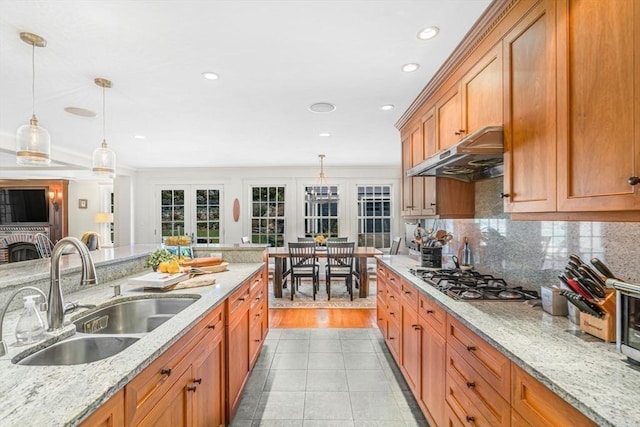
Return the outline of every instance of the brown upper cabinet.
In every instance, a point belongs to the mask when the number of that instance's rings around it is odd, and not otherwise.
[[[630,185],[629,178],[640,176],[640,72],[640,2],[633,0],[557,0],[558,68],[557,72],[558,100],[558,210],[563,211],[615,211],[640,209],[639,185]]]
[[[640,2],[632,0],[518,0],[507,2],[494,2],[397,124],[403,133],[422,122],[423,153],[427,156],[450,147],[465,136],[484,126],[503,125],[505,142],[504,187],[503,194],[505,211],[514,214],[514,218],[549,219],[638,220],[640,201],[640,72],[640,17]],[[435,109],[434,122],[423,119],[431,108]],[[433,125],[436,144],[425,135]],[[436,184],[436,197],[440,196],[440,186]]]

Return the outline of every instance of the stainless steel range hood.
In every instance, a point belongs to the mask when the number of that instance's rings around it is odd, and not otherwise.
[[[450,148],[437,153],[427,159],[418,165],[410,169],[406,173],[408,177],[419,176],[433,176],[444,177],[469,182],[498,177],[503,175],[504,134],[502,126],[490,126],[482,128],[466,137]]]

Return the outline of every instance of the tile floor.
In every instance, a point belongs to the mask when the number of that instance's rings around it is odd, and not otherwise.
[[[378,329],[271,329],[255,367],[248,381],[231,426],[236,427],[262,426],[279,427],[395,427],[428,425],[391,355],[388,350]]]

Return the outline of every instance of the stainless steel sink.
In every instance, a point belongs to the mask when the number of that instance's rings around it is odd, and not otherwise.
[[[139,340],[139,337],[119,336],[99,336],[77,335],[66,339],[43,349],[17,362],[18,365],[40,366],[63,365],[72,365],[88,363],[100,360],[114,355],[122,351]]]
[[[172,298],[163,298],[141,299],[121,302],[99,309],[83,316],[73,321],[76,326],[76,331],[80,333],[95,334],[138,334],[150,332],[195,302],[194,298]]]

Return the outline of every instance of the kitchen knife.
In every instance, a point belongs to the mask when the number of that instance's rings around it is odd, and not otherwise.
[[[597,300],[605,297],[606,293],[602,290],[600,290],[594,281],[587,277],[583,277],[575,279],[587,293],[591,295],[591,299]]]
[[[592,258],[591,260],[591,264],[601,273],[606,277],[604,278],[612,278],[618,280],[613,274],[609,268],[601,261],[597,258]]]
[[[580,311],[591,315],[600,318],[604,316],[604,312],[596,305],[590,302],[580,295],[570,291],[566,290],[561,290],[560,294],[567,297],[568,301],[575,305]]]
[[[578,272],[582,274],[584,277],[588,277],[596,283],[603,293],[605,292],[606,285],[604,281],[592,268],[585,264],[583,264],[578,268]]]
[[[574,254],[571,254],[568,256],[569,260],[574,262],[578,265],[584,264],[584,263],[580,257]]]
[[[587,299],[589,299],[593,298],[578,282],[575,278],[569,278],[568,277],[567,282],[570,286],[571,290]]]

